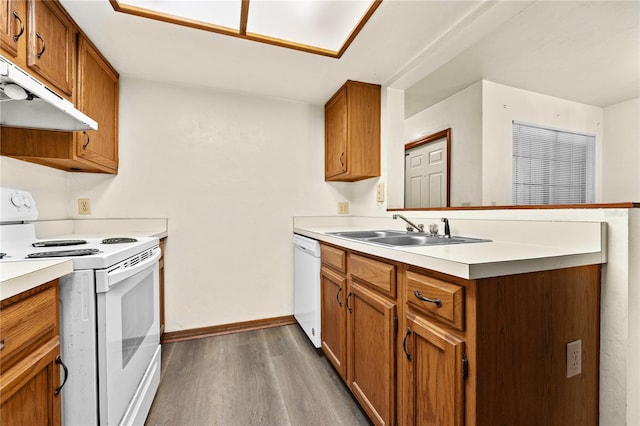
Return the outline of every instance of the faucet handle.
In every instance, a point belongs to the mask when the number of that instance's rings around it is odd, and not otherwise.
[[[444,237],[447,238],[451,238],[451,235],[449,221],[448,219],[443,217],[441,220],[444,224],[445,229],[444,230]]]

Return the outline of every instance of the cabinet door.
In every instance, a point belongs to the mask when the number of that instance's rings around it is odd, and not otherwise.
[[[115,172],[118,166],[118,99],[119,93],[118,76],[84,37],[80,37],[78,48],[78,74],[77,97],[77,108],[98,122],[98,131],[85,131],[76,133],[76,139],[75,148],[77,156],[108,168]]]
[[[348,383],[353,393],[368,414],[371,420],[378,425],[392,425],[395,421],[395,330],[396,308],[395,303],[357,283],[351,282],[347,299],[348,321]]]
[[[345,305],[344,301],[346,297],[346,278],[322,266],[321,271],[321,345],[324,353],[339,373],[344,380],[346,376],[346,322]]]
[[[464,342],[420,317],[407,312],[408,327],[404,335],[403,346],[405,353],[407,372],[405,376],[408,400],[406,401],[407,425],[462,425],[464,420],[464,383],[463,370]]]
[[[347,115],[347,91],[345,86],[329,101],[325,107],[325,179],[341,175],[347,171],[348,154],[347,149],[347,136],[348,132]]]
[[[380,176],[380,113],[381,107],[380,86],[372,84],[348,80],[325,105],[325,181],[355,181]]]
[[[61,409],[60,394],[55,395],[55,391],[60,383],[60,371],[55,359],[60,355],[59,340],[55,338],[39,348],[9,370],[2,372],[0,390],[0,411],[3,424],[11,425],[61,425]]]
[[[76,30],[62,11],[58,3],[49,1],[30,0],[28,4],[29,21],[28,30],[27,65],[33,70],[50,82],[59,90],[70,97],[73,93],[75,52],[75,44]]]
[[[0,49],[5,53],[12,57],[18,56],[18,43],[21,38],[24,38],[24,34],[26,22],[24,11],[17,8],[22,4],[17,0],[0,0]]]

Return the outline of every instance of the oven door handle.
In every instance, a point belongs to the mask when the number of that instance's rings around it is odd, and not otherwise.
[[[124,280],[146,269],[154,263],[157,264],[161,254],[159,247],[153,247],[153,255],[141,262],[133,266],[125,266],[126,262],[121,263],[119,267],[111,270],[106,275],[109,288]]]

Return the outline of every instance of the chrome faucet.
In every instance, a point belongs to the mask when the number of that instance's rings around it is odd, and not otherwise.
[[[449,221],[447,218],[442,218],[441,221],[445,224],[444,227],[444,238],[451,238],[451,234],[450,230]]]
[[[422,224],[417,225],[412,222],[403,216],[398,214],[393,214],[392,218],[395,219],[401,219],[407,223],[408,224],[406,228],[408,232],[414,231],[412,230],[416,229],[420,232],[424,232],[424,225]]]

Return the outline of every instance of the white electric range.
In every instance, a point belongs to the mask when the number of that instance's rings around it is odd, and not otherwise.
[[[36,204],[30,193],[6,188],[0,188],[0,269],[5,262],[21,262],[55,258],[72,260],[74,272],[59,279],[61,359],[66,366],[66,374],[62,379],[62,415],[64,424],[79,425],[144,424],[160,380],[159,307],[159,274],[158,263],[160,252],[157,237],[130,237],[117,235],[110,238],[72,238],[40,239],[36,237],[34,221],[38,214]]]

